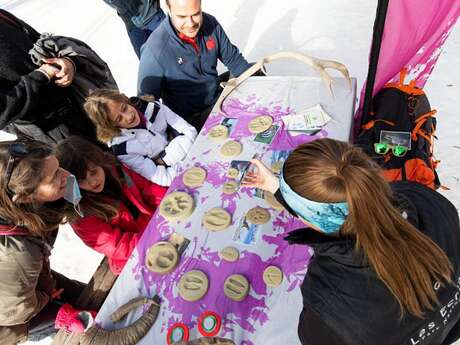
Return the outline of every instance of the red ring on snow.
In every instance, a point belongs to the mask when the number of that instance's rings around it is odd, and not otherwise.
[[[198,321],[198,329],[200,333],[204,336],[211,337],[216,336],[219,332],[222,324],[222,320],[220,316],[216,313],[211,311],[205,311],[200,317]],[[212,330],[208,331],[204,328],[204,324],[205,320],[210,317],[215,320],[215,324]]]
[[[189,339],[189,328],[184,323],[178,322],[180,323],[174,323],[169,329],[167,333],[167,343],[168,345],[172,345],[173,341],[175,342],[180,341],[188,341]],[[183,334],[181,339],[177,340],[172,338],[173,336],[173,332],[177,329],[181,329]]]

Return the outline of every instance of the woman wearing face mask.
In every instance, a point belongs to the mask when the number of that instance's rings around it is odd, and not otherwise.
[[[83,217],[72,211],[67,218],[77,235],[82,239],[85,244],[108,257],[111,269],[115,274],[119,274],[131,254],[156,208],[159,204],[167,189],[150,182],[138,174],[121,165],[113,155],[102,151],[99,147],[79,137],[71,137],[59,143],[55,149],[55,153],[61,165],[75,176],[78,182],[82,196],[80,207]]]
[[[321,139],[300,146],[289,155],[278,180],[260,161],[253,161],[258,171],[247,176],[244,184],[271,191],[290,213],[305,221],[310,227],[292,232],[286,239],[291,243],[310,245],[315,251],[301,289],[304,307],[299,320],[299,336],[302,344],[349,344],[398,345],[402,344],[445,345],[453,343],[460,335],[460,230],[458,214],[454,206],[440,194],[419,184],[405,181],[389,184],[383,179],[379,168],[362,151],[345,143],[329,139]]]
[[[66,184],[69,173],[60,167],[58,161],[47,145],[37,141],[9,141],[0,143],[0,338],[2,344],[15,344],[34,337],[49,325],[54,326],[54,319],[58,306],[53,301],[73,303],[85,285],[70,280],[50,269],[48,258],[57,234],[58,225],[62,223],[64,216]]]

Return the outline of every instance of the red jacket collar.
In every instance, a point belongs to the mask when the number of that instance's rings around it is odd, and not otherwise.
[[[199,49],[197,41],[197,37],[191,38],[187,36],[182,33],[178,33],[178,37],[185,43],[187,44],[191,44],[197,53],[199,53]]]

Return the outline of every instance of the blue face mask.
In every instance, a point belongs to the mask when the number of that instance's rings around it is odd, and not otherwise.
[[[71,174],[67,177],[65,194],[64,195],[64,199],[70,203],[73,204],[75,211],[83,218],[83,214],[80,209],[79,204],[79,203],[82,198],[81,192],[77,181],[75,176]]]

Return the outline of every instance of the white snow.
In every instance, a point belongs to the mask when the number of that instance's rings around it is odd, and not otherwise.
[[[203,9],[216,17],[224,27],[229,37],[244,53],[248,60],[254,61],[272,53],[282,50],[300,51],[316,57],[337,60],[347,65],[352,76],[357,77],[359,91],[367,72],[367,61],[377,0],[331,0],[325,1],[303,0],[289,0],[282,3],[278,0],[203,0]],[[130,45],[123,23],[112,9],[100,0],[0,0],[0,7],[12,12],[40,31],[75,37],[85,41],[109,64],[121,90],[130,95],[135,95],[138,61]],[[441,161],[438,171],[442,181],[450,190],[440,191],[460,209],[460,174],[459,170],[460,154],[460,96],[460,74],[458,66],[460,59],[460,26],[456,25],[445,45],[437,65],[425,87],[432,106],[438,110],[438,141],[434,152]],[[100,255],[89,249],[76,237],[68,226],[63,226],[51,258],[53,268],[73,278],[88,281],[101,259]],[[268,69],[270,74],[311,74],[300,62],[276,62]]]

